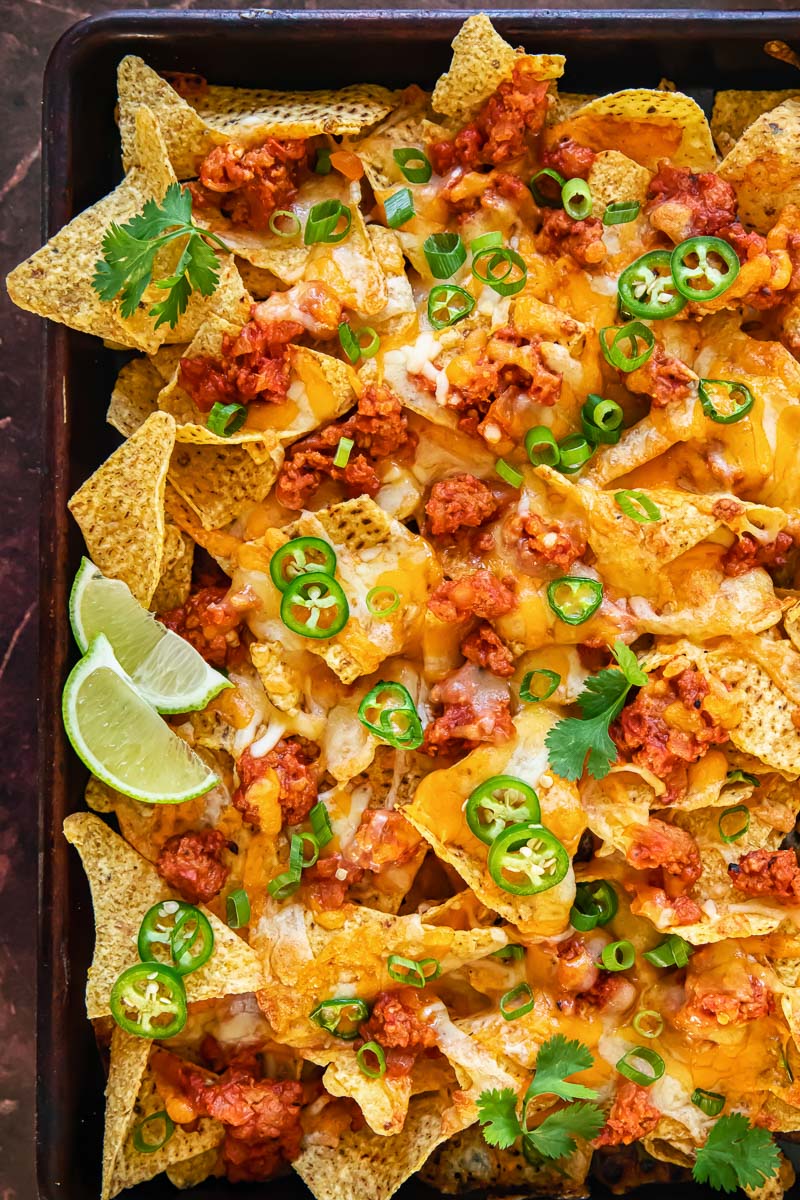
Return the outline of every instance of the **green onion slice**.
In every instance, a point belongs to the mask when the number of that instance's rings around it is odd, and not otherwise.
[[[530,181],[529,187],[536,204],[541,207],[559,208],[563,206],[562,193],[566,182],[563,176],[553,168],[543,168],[534,175]]]
[[[501,960],[520,960],[524,958],[525,954],[525,947],[519,944],[511,943],[488,955]]]
[[[351,1041],[358,1037],[358,1026],[369,1017],[369,1008],[366,1002],[359,998],[332,998],[323,1001],[314,1008],[309,1015],[309,1019],[330,1034],[342,1040]]]
[[[664,1030],[664,1020],[660,1013],[655,1010],[642,1009],[635,1014],[632,1024],[635,1031],[641,1036],[651,1039],[659,1037]]]
[[[661,512],[657,505],[643,492],[625,489],[614,493],[614,499],[617,505],[626,516],[641,524],[654,522],[661,519]]]
[[[745,783],[755,787],[760,787],[760,780],[754,775],[743,771],[739,769],[735,769],[726,773],[725,785],[736,783]]]
[[[328,811],[323,801],[319,801],[310,809],[309,820],[314,835],[320,848],[328,844],[333,839],[333,832]]]
[[[725,1095],[699,1088],[694,1090],[691,1096],[691,1102],[697,1107],[706,1115],[710,1117],[716,1116],[723,1110],[725,1103]]]
[[[575,900],[570,912],[570,922],[576,930],[583,932],[608,924],[618,912],[618,897],[613,887],[605,880],[577,883]]]
[[[429,294],[427,306],[427,313],[431,326],[437,330],[454,325],[468,316],[475,306],[475,298],[464,289],[455,284],[434,285]]]
[[[332,167],[330,160],[331,155],[335,150],[329,146],[318,148],[314,169],[314,173],[325,175],[331,173]]]
[[[604,432],[610,432],[620,427],[623,420],[623,410],[617,402],[595,394],[589,394],[584,405],[587,418],[592,424]]]
[[[362,359],[368,359],[374,357],[377,353],[380,347],[380,338],[376,331],[370,326],[363,326],[356,334]]]
[[[698,391],[704,415],[716,423],[731,424],[740,421],[751,411],[756,399],[748,386],[738,381],[718,379],[703,379],[699,380]],[[714,395],[718,398],[715,403]]]
[[[496,460],[495,468],[497,475],[512,487],[518,489],[523,485],[523,475],[503,459]]]
[[[368,1041],[357,1051],[356,1058],[360,1070],[367,1078],[382,1078],[386,1071],[386,1063],[384,1051],[376,1041]],[[370,1057],[374,1058],[376,1065],[372,1064],[369,1060]]]
[[[339,341],[346,355],[352,364],[356,364],[361,356],[361,348],[355,335],[347,322],[341,322],[338,327]]]
[[[267,891],[275,900],[282,901],[290,897],[299,888],[304,862],[303,840],[297,835],[291,835],[289,861],[287,870],[270,880],[267,885]]]
[[[573,474],[579,471],[591,457],[595,449],[584,435],[575,433],[569,435],[558,442],[559,458],[558,470],[565,474]]]
[[[601,963],[604,969],[615,972],[629,969],[635,961],[635,948],[629,940],[621,940],[612,942],[603,947],[601,954]]]
[[[428,236],[423,244],[423,250],[430,270],[433,276],[438,279],[449,279],[463,264],[466,260],[467,252],[460,235],[456,233],[436,233]]]
[[[337,446],[333,461],[333,465],[338,468],[345,468],[348,464],[351,452],[354,446],[353,440],[345,437],[341,437]]]
[[[423,988],[427,982],[437,979],[441,973],[442,969],[438,959],[431,957],[420,960],[416,960],[392,953],[387,960],[387,971],[391,979],[400,984],[419,988]]]
[[[751,819],[750,812],[746,805],[740,804],[725,809],[719,816],[718,823],[720,838],[723,843],[729,844],[737,841],[748,831]]]
[[[603,217],[603,224],[607,226],[628,223],[636,219],[640,211],[641,206],[639,201],[634,200],[613,201],[607,205]]]
[[[490,246],[479,251],[474,257],[472,263],[472,275],[481,282],[491,287],[495,292],[504,297],[514,295],[523,289],[527,281],[527,267],[521,256],[516,252],[508,248],[499,248]],[[499,273],[500,267],[505,269]]]
[[[248,925],[251,917],[251,908],[247,890],[240,888],[229,893],[226,900],[226,916],[228,926],[234,930]]]
[[[619,370],[629,374],[646,363],[652,354],[655,344],[655,336],[650,328],[641,321],[634,320],[621,327],[611,326],[603,327],[599,333],[601,350],[607,362]],[[612,330],[614,335],[610,345],[607,336]],[[622,344],[628,342],[629,354],[622,348]],[[644,350],[638,349],[640,341],[644,343]]]
[[[400,604],[400,594],[393,586],[379,585],[370,590],[366,597],[367,608],[371,615],[378,617],[384,617],[396,611]]]
[[[343,241],[349,233],[352,221],[351,209],[336,198],[319,202],[311,207],[307,220],[304,235],[304,244],[309,245],[321,243],[334,244]],[[344,221],[344,227],[340,228],[341,221]]]
[[[297,215],[292,210],[279,210],[272,213],[269,220],[269,228],[272,233],[279,237],[287,239],[295,238],[301,232],[301,222]],[[288,222],[289,227],[285,228]]]
[[[425,183],[430,180],[432,173],[432,165],[423,151],[413,147],[406,147],[393,150],[393,159],[399,166],[405,178],[412,183]]]
[[[694,951],[693,947],[677,934],[671,934],[657,946],[650,950],[643,953],[643,957],[652,964],[660,968],[685,967]]]
[[[635,1047],[625,1053],[616,1064],[616,1070],[627,1078],[640,1085],[646,1087],[655,1082],[663,1076],[666,1068],[663,1058],[654,1050],[649,1047]],[[636,1061],[642,1063],[649,1067],[649,1071],[643,1071],[635,1066]]]
[[[391,228],[397,228],[403,225],[415,215],[415,209],[412,194],[408,188],[402,188],[389,195],[384,201],[384,208],[387,225]]]
[[[579,177],[567,181],[563,186],[561,194],[562,205],[567,214],[575,220],[583,220],[589,217],[592,211],[593,200],[590,188],[587,182]]]
[[[236,433],[245,423],[247,416],[247,409],[243,404],[233,403],[225,405],[215,402],[207,417],[207,426],[210,431],[220,437],[229,437]]]
[[[134,1148],[138,1153],[151,1154],[161,1149],[171,1138],[175,1131],[175,1124],[164,1109],[151,1114],[138,1123],[133,1130],[132,1140]]]
[[[557,689],[561,682],[561,677],[557,672],[544,668],[539,668],[526,673],[521,682],[519,695],[522,700],[531,703],[538,703],[548,699]]]
[[[476,255],[480,252],[489,248],[494,248],[501,247],[503,242],[503,235],[498,231],[491,231],[479,236],[470,242],[469,250],[472,255]]]
[[[530,461],[534,466],[545,465],[552,467],[557,467],[560,460],[560,453],[558,445],[550,429],[544,426],[537,426],[528,430],[525,436],[524,445]]]
[[[499,1004],[500,1013],[506,1021],[514,1020],[525,1015],[534,1008],[535,1003],[531,987],[527,982],[522,982],[505,993],[501,998]]]
[[[412,697],[404,685],[394,681],[381,681],[367,693],[359,706],[358,713],[359,719],[369,731],[396,748],[414,750],[422,744],[423,738],[422,724]]]

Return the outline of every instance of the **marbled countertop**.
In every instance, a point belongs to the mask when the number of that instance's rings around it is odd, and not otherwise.
[[[37,840],[36,823],[36,769],[37,533],[41,469],[40,406],[41,321],[13,308],[4,292],[0,295],[0,515],[0,727],[4,759],[0,782],[0,1111],[0,1200],[32,1200],[36,1195],[33,1146],[35,929]],[[40,245],[40,121],[42,74],[51,48],[64,30],[88,15],[123,8],[205,9],[254,7],[248,4],[178,0],[168,4],[116,3],[112,0],[3,0],[0,30],[0,213],[0,277]],[[671,8],[706,9],[748,10],[760,6],[734,0],[673,0]],[[346,4],[288,1],[274,8],[377,8],[373,0],[351,0]],[[506,4],[499,0],[485,7],[544,8],[548,3]],[[620,7],[611,0],[588,0],[579,8]],[[763,8],[796,10],[796,0],[779,0]],[[629,0],[625,7],[652,8],[650,0]],[[422,6],[408,0],[393,6],[412,10]],[[470,7],[470,0],[464,0],[453,7]]]

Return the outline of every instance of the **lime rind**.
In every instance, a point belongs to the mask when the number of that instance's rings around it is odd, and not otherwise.
[[[75,751],[91,772],[104,783],[129,797],[150,804],[178,804],[203,795],[219,783],[218,778],[184,741],[178,738],[134,686],[115,658],[110,642],[102,633],[91,641],[86,654],[70,673],[63,692],[62,711],[65,729]]]
[[[83,654],[98,632],[107,637],[117,661],[144,698],[160,712],[168,714],[201,710],[222,690],[233,685],[220,673],[210,667],[190,643],[158,622],[153,615],[139,605],[124,582],[105,577],[91,561],[84,557],[74,580],[69,603],[70,621],[75,638]]]

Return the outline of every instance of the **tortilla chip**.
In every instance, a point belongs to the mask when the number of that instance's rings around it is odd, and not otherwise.
[[[215,1172],[219,1157],[218,1148],[213,1148],[200,1154],[166,1167],[166,1174],[173,1186],[181,1190],[194,1187],[203,1182]]]
[[[292,380],[285,403],[259,406],[259,428],[244,427],[230,437],[220,438],[207,429],[207,415],[199,411],[188,393],[181,387],[178,367],[158,397],[158,406],[173,415],[178,425],[178,441],[229,445],[259,441],[269,435],[276,435],[281,442],[290,442],[339,416],[355,403],[354,376],[350,368],[336,357],[295,345],[292,349]],[[204,357],[220,359],[224,336],[236,337],[242,328],[220,318],[212,318],[200,328],[186,352],[187,358]]]
[[[544,54],[527,56],[522,48],[514,49],[497,33],[488,17],[482,12],[467,18],[452,43],[453,57],[449,70],[439,78],[432,96],[432,105],[435,111],[460,121],[467,117],[493,93],[503,81],[511,75],[518,58],[527,57],[535,64],[535,79],[544,80],[559,79],[563,73],[565,58],[561,55]]]
[[[172,561],[164,565],[163,571],[150,605],[152,612],[167,612],[184,604],[190,594],[195,545],[193,539],[170,523],[167,527],[167,539],[165,539],[165,560],[167,542],[172,532],[178,538],[179,552]]]
[[[645,89],[627,89],[592,100],[579,108],[558,126],[552,127],[548,139],[568,135],[597,151],[616,150],[652,171],[657,170],[659,159],[668,158],[675,166],[687,166],[696,171],[715,170],[717,158],[707,120],[702,110],[694,100],[680,92]]]
[[[292,715],[297,714],[303,693],[304,678],[301,671],[293,668],[287,660],[282,643],[275,641],[251,642],[249,649],[249,653],[270,702],[278,709]]]
[[[180,898],[160,877],[154,867],[95,815],[79,812],[64,821],[64,836],[79,850],[92,892],[96,932],[95,952],[88,976],[86,996],[88,1017],[93,1018],[108,1015],[110,1011],[108,1000],[112,985],[122,971],[136,962],[136,936],[147,909],[161,901]],[[256,956],[246,942],[202,905],[198,905],[211,923],[215,941],[213,954],[206,964],[184,978],[189,1002],[254,991],[261,985],[263,974]]]
[[[153,284],[147,289],[135,315],[125,319],[120,315],[120,299],[104,302],[91,285],[98,260],[102,259],[102,241],[110,223],[124,224],[140,212],[148,199],[161,202],[168,187],[176,181],[155,118],[149,110],[139,107],[131,117],[129,171],[122,183],[109,195],[73,219],[41,249],[14,270],[7,279],[8,293],[18,306],[78,330],[114,341],[122,346],[153,352],[163,343],[188,341],[207,314],[220,311],[232,319],[247,319],[250,302],[230,256],[222,256],[219,287],[209,298],[193,291],[186,310],[173,330],[166,323],[156,330],[148,309],[164,296]]]
[[[203,528],[207,530],[216,530],[232,522],[248,504],[261,502],[267,497],[283,462],[283,452],[272,431],[264,431],[258,443],[252,443],[264,461],[256,461],[250,452],[250,445],[181,444],[176,447],[169,467],[169,480],[174,489],[197,515]]]
[[[790,99],[757,118],[739,139],[719,167],[719,175],[735,188],[740,219],[765,234],[772,228],[779,212],[785,205],[800,202],[800,100]]]
[[[720,90],[715,93],[710,125],[713,137],[718,146],[725,147],[725,154],[739,140],[745,131],[757,118],[782,104],[786,100],[800,98],[800,90]]]
[[[417,1098],[412,1101],[403,1131],[391,1137],[382,1137],[368,1129],[344,1133],[335,1148],[317,1145],[307,1147],[292,1165],[318,1200],[390,1200],[400,1186],[423,1165],[435,1147],[475,1119],[471,1105],[466,1108],[461,1101],[461,1093],[440,1092]]]
[[[528,1162],[519,1145],[504,1150],[489,1146],[484,1138],[482,1129],[474,1124],[437,1148],[421,1169],[420,1178],[437,1192],[455,1196],[474,1192],[504,1195],[558,1197],[562,1200],[578,1199],[586,1196],[585,1180],[591,1160],[591,1149],[586,1147],[556,1162],[542,1158],[537,1162]]]
[[[141,59],[135,56],[125,56],[118,67],[119,120],[125,166],[132,156],[132,125],[134,109],[143,103],[151,107],[161,128],[173,167],[180,179],[195,178],[199,161],[216,145],[232,141],[246,146],[262,142],[269,136],[289,139],[306,138],[325,133],[334,135],[353,134],[383,118],[394,107],[392,92],[376,85],[353,85],[337,91],[295,92],[210,86],[198,90],[189,103]]]
[[[594,205],[594,211],[597,216],[610,203],[623,200],[638,200],[643,206],[646,201],[652,172],[617,150],[605,150],[598,153],[590,169],[587,181],[590,187]]]
[[[196,1129],[190,1133],[176,1124],[173,1134],[162,1148],[149,1153],[138,1152],[133,1143],[133,1130],[143,1119],[164,1109],[164,1102],[156,1089],[153,1076],[147,1069],[147,1061],[152,1044],[149,1040],[130,1036],[115,1028],[112,1035],[109,1077],[106,1091],[107,1099],[102,1200],[110,1200],[124,1189],[153,1178],[170,1166],[211,1150],[218,1146],[225,1137],[223,1124],[210,1118],[201,1118]]]
[[[396,335],[407,333],[417,321],[417,311],[412,287],[407,275],[402,246],[396,231],[377,225],[369,225],[367,229],[376,255],[381,264],[386,280],[388,299],[385,307],[372,318],[372,326],[382,333]],[[377,366],[374,359],[362,360],[362,368],[370,364]]]
[[[149,358],[135,358],[123,366],[117,378],[105,420],[126,437],[130,437],[157,408],[156,398],[163,385],[162,376]]]
[[[411,97],[411,102],[395,109],[384,121],[365,136],[345,144],[358,155],[364,167],[366,178],[374,189],[385,189],[397,185],[402,186],[406,181],[404,174],[393,156],[394,150],[413,146],[423,152],[429,142],[447,135],[447,130],[427,119],[430,112],[429,98],[423,93]]]
[[[119,447],[70,499],[68,507],[81,528],[90,557],[104,575],[123,580],[141,605],[148,606],[161,575],[165,532],[164,511],[164,493],[167,471],[175,439],[175,422],[167,413],[153,413],[130,438]]]
[[[493,775],[508,774],[524,779],[539,791],[543,822],[573,854],[586,825],[575,785],[559,779],[548,769],[545,736],[557,718],[551,709],[543,704],[524,708],[514,719],[516,738],[502,745],[478,747],[453,767],[432,772],[421,782],[411,804],[402,809],[405,816],[433,847],[438,857],[456,869],[481,902],[518,927],[526,936],[552,936],[562,932],[568,923],[568,914],[576,893],[572,869],[559,884],[535,896],[517,896],[499,887],[487,872],[487,847],[469,830],[463,811],[463,803],[479,782]],[[545,788],[541,781],[545,775],[553,781]]]

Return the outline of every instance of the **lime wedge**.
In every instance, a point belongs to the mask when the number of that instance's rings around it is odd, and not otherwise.
[[[69,675],[63,692],[62,709],[65,728],[74,749],[91,772],[105,783],[132,798],[149,803],[180,803],[207,792],[219,782],[215,775],[184,741],[177,737],[133,686],[115,658],[109,640],[99,633],[92,641],[88,651]]]
[[[144,698],[161,713],[179,713],[202,709],[224,688],[232,686],[223,675],[209,666],[198,652],[180,636],[162,625],[136,601],[126,584],[119,580],[105,578],[91,561],[84,557],[74,581],[70,597],[70,620],[75,638],[83,654],[98,633],[105,634],[120,665]]]

